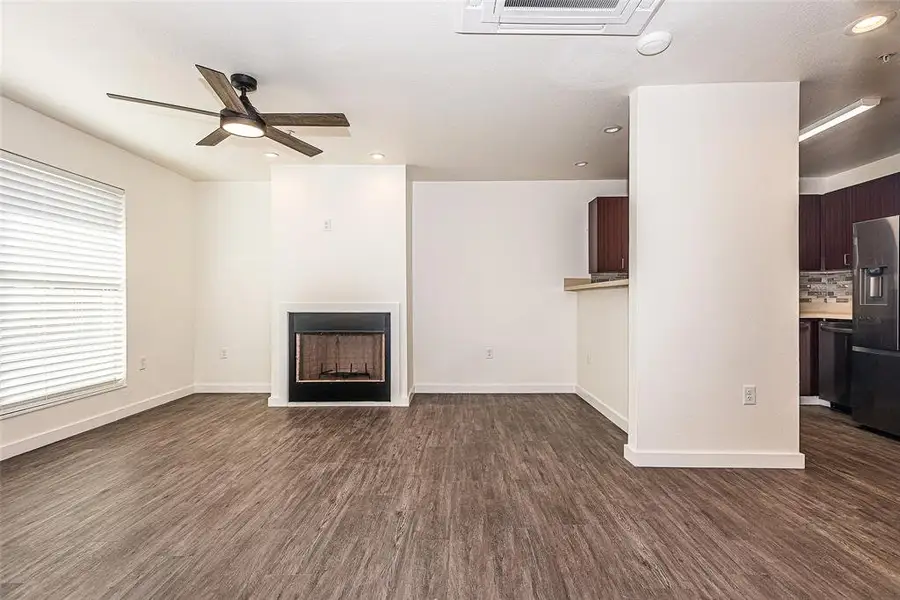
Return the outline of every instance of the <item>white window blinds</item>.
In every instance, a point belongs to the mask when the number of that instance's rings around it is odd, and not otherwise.
[[[13,413],[92,394],[125,385],[125,300],[124,191],[2,150],[0,154],[0,415]]]

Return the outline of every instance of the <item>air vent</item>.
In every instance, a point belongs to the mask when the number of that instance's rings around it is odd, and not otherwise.
[[[507,9],[541,9],[610,10],[614,9],[620,4],[621,0],[507,0],[504,4]]]
[[[554,35],[572,34],[577,35],[613,35],[636,36],[642,32],[664,0],[470,0],[464,10],[461,33],[549,34]]]

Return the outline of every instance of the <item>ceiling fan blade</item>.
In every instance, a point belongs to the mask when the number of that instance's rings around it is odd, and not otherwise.
[[[226,108],[242,114],[247,114],[247,110],[244,106],[230,82],[228,78],[224,73],[199,65],[195,65],[201,74],[224,104]]]
[[[268,126],[313,126],[336,127],[349,127],[349,123],[346,117],[343,113],[264,113],[260,115]]]
[[[292,149],[311,157],[315,156],[323,152],[322,150],[313,146],[286,133],[273,127],[266,127],[266,137],[267,137]]]
[[[214,117],[219,117],[219,113],[210,111],[177,105],[134,97],[120,95],[111,93],[107,93],[107,96],[112,99],[120,100],[171,109],[194,113]]]
[[[214,146],[230,136],[231,134],[221,128],[218,128],[197,143],[196,146]]]

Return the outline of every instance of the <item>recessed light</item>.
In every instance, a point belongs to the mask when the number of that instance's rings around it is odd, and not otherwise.
[[[275,152],[265,152],[264,155],[265,157],[270,158],[275,158],[279,157],[279,154]]]
[[[381,160],[385,158],[385,154],[378,152],[374,152],[370,154],[370,157],[375,160]]]
[[[861,114],[879,105],[881,97],[870,97],[863,98],[854,103],[843,108],[810,125],[804,128],[800,132],[799,141],[802,142],[837,125]]]
[[[609,134],[613,134],[617,133],[622,130],[622,126],[618,125],[613,125],[615,126],[611,126],[604,128],[603,132]]]
[[[850,35],[858,35],[870,32],[880,28],[887,24],[896,16],[896,12],[888,12],[890,13],[870,15],[856,20],[845,28],[845,34]]]
[[[588,165],[588,162],[584,161],[578,161],[580,162],[576,162],[575,165],[577,167],[584,167]]]

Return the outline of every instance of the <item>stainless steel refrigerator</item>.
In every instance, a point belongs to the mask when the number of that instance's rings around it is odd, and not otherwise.
[[[853,277],[854,292],[852,350],[851,401],[853,419],[868,427],[900,436],[900,215],[885,218],[855,223],[853,227],[854,272]]]

